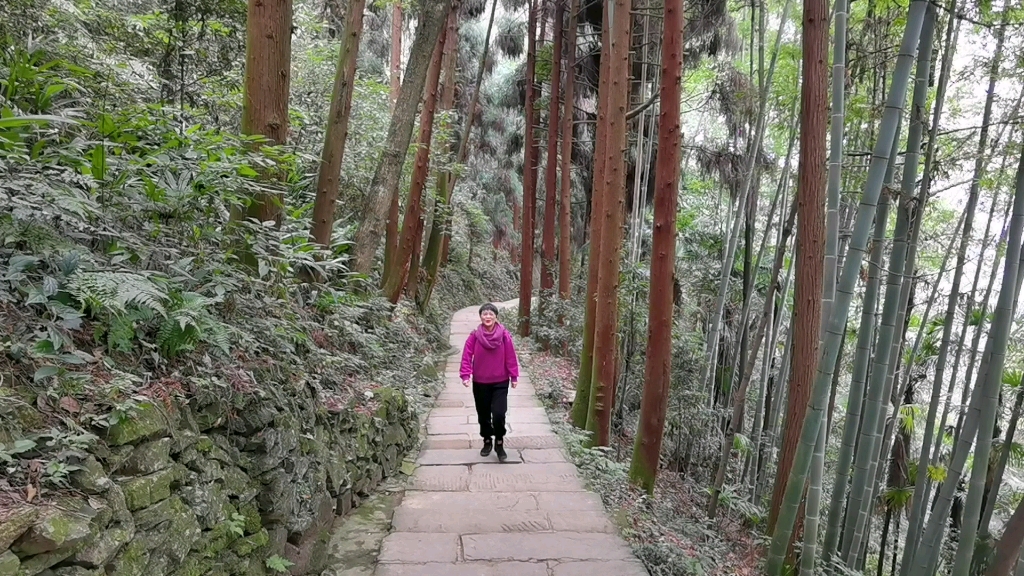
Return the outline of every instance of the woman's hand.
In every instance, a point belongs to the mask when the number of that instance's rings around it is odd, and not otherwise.
[[[517,388],[518,384],[519,383],[515,380],[512,380],[511,382],[511,386],[513,389]]]
[[[470,379],[463,379],[462,383],[464,387],[467,387],[467,389],[470,385]]]

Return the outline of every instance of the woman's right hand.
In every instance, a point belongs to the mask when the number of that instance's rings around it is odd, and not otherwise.
[[[463,385],[463,386],[468,388],[470,385],[470,379],[465,379],[462,381]]]

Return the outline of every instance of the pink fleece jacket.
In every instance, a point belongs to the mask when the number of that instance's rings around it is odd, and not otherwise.
[[[494,329],[488,333],[481,325],[469,335],[464,347],[461,364],[460,375],[463,380],[471,378],[476,384],[492,384],[503,383],[509,380],[519,380],[519,365],[511,336],[502,325],[496,323]]]

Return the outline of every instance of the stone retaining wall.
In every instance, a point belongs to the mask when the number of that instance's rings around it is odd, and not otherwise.
[[[328,532],[336,515],[347,513],[383,479],[399,469],[404,455],[416,442],[419,424],[416,412],[402,393],[380,387],[364,405],[331,412],[312,396],[291,390],[251,398],[241,405],[219,400],[141,403],[131,416],[102,432],[103,441],[77,462],[81,469],[71,475],[76,494],[33,506],[0,502],[0,576],[217,576],[273,574],[266,560],[276,555],[291,561],[290,574],[319,574],[327,559]]]

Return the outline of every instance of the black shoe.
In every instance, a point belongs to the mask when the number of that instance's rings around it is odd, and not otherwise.
[[[503,440],[498,440],[495,444],[495,451],[497,455],[499,462],[504,463],[507,459],[507,454],[503,447]]]
[[[483,447],[480,451],[480,457],[487,457],[491,453],[493,444],[492,443],[492,439],[488,437],[484,439]]]

